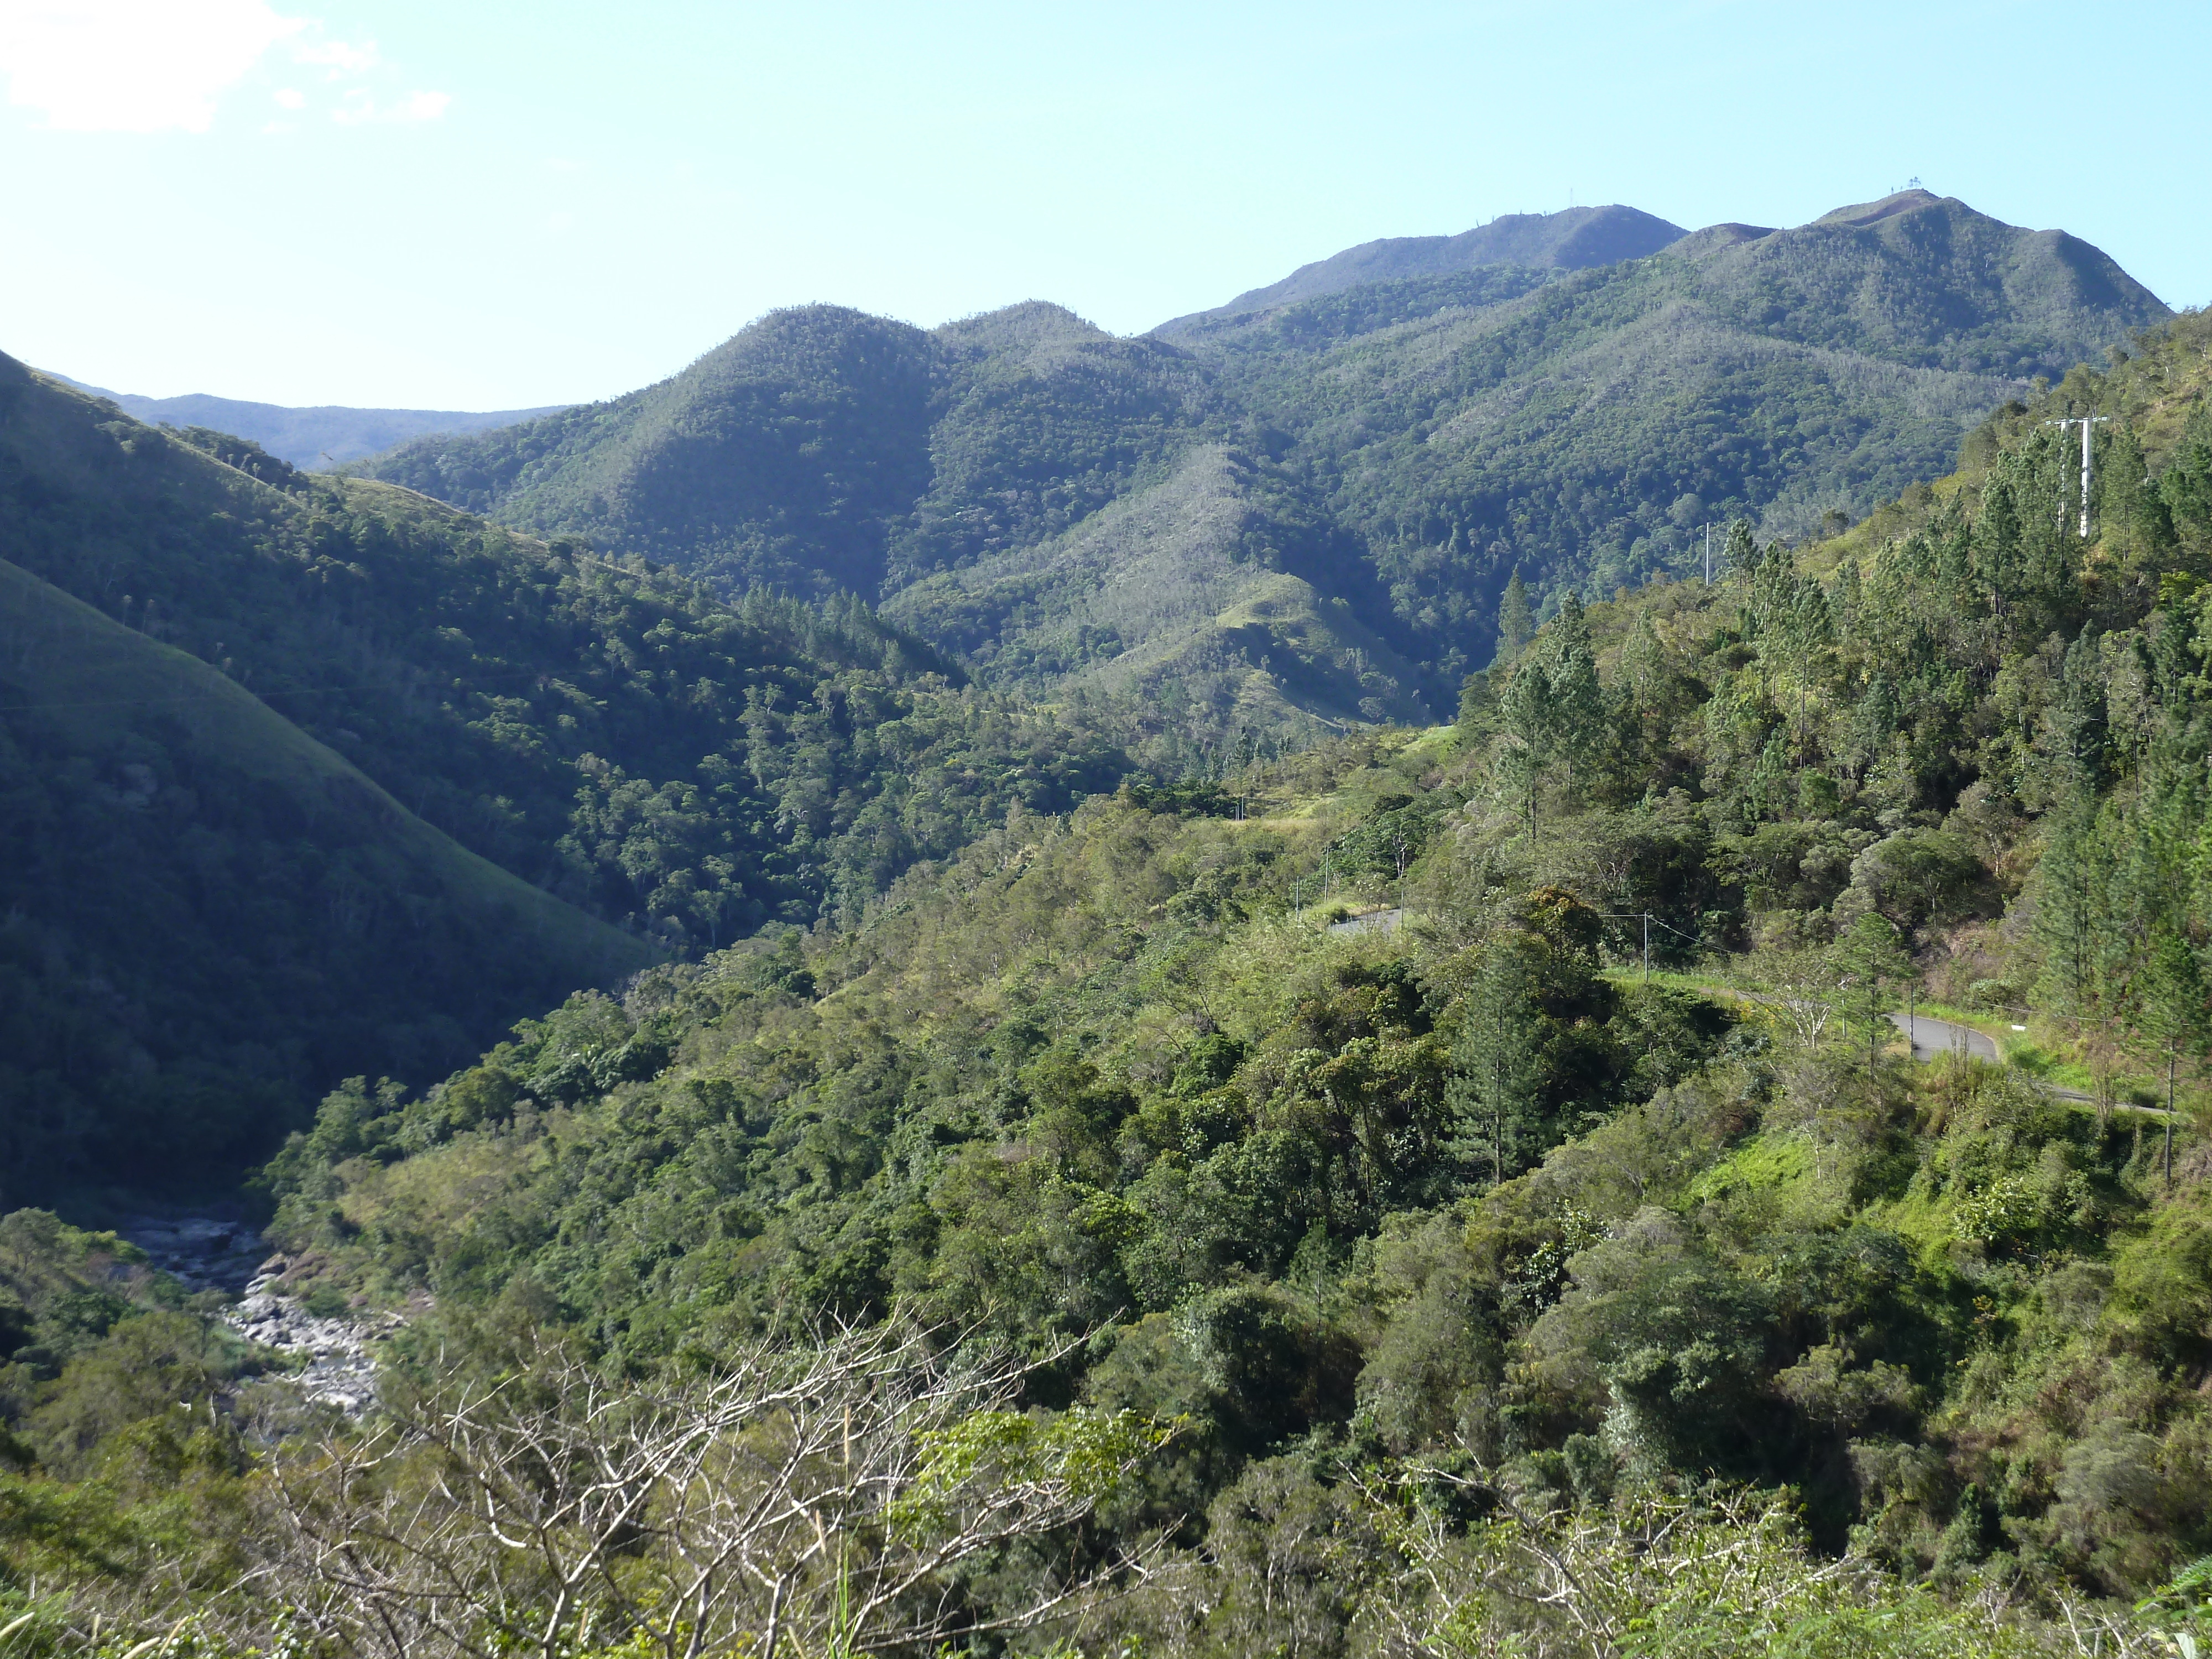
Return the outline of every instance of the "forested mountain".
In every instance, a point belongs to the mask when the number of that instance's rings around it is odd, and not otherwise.
[[[1205,423],[1205,380],[1179,352],[1152,342],[1116,340],[1055,307],[1031,304],[928,332],[831,306],[793,309],[765,318],[671,380],[623,398],[467,441],[427,440],[404,447],[362,470],[541,532],[581,535],[604,551],[668,559],[729,587],[765,581],[812,596],[852,591],[873,599],[926,573],[1065,531],[1168,459]]]
[[[1374,283],[1462,272],[1480,266],[1503,265],[1524,270],[1579,270],[1611,264],[1656,253],[1687,234],[1683,228],[1631,208],[1614,205],[1571,209],[1550,215],[1509,214],[1459,235],[1381,239],[1305,265],[1276,283],[1249,291],[1222,306],[1171,320],[1153,331],[1165,337],[1177,338],[1205,319],[1255,312]]]
[[[419,440],[366,465],[364,471],[538,532],[582,535],[602,553],[678,561],[685,570],[738,588],[764,580],[809,596],[848,590],[874,598],[882,583],[890,531],[929,486],[928,437],[937,355],[929,337],[909,326],[831,307],[816,307],[772,314],[663,384],[603,404],[580,405],[543,420],[462,440]]]
[[[646,1656],[1151,1653],[1176,1659],[2163,1656],[2212,1639],[2212,320],[2170,317],[2093,252],[1916,192],[1784,232],[1726,226],[1588,270],[1493,266],[1346,289],[1130,342],[1034,305],[926,333],[825,307],[768,319],[678,380],[612,404],[375,464],[545,531],[543,542],[381,478],[310,477],[222,434],[157,431],[0,361],[0,963],[11,1015],[0,1123],[43,1136],[15,1159],[182,1159],[195,1127],[318,1073],[336,1084],[257,1176],[280,1258],[229,1327],[116,1239],[28,1209],[0,1218],[0,1636],[38,1654]],[[359,1419],[301,1397],[259,1343],[284,1320],[380,1345],[381,1391]],[[544,966],[529,948],[662,961],[538,1006],[452,1071],[441,1050]],[[1732,511],[1705,580],[1680,530]],[[1964,429],[1954,459],[1877,501],[1898,471]],[[1408,722],[1450,677],[1455,721]],[[709,584],[655,564],[697,544]]]
[[[757,940],[564,1003],[434,1087],[348,1085],[269,1168],[291,1292],[414,1308],[426,1338],[394,1353],[427,1387],[527,1372],[554,1399],[575,1356],[666,1393],[713,1365],[767,1366],[817,1314],[1030,1354],[1038,1369],[957,1448],[958,1478],[1021,1484],[1059,1433],[1115,1433],[1115,1469],[1051,1550],[1012,1551],[957,1589],[978,1620],[1018,1609],[1121,1547],[1153,1550],[1085,1637],[1220,1659],[1255,1651],[1953,1655],[2166,1651],[2160,1631],[2204,1629],[2212,1398],[2212,1159],[2197,1117],[2212,1095],[2208,680],[2212,678],[2212,323],[2192,314],[1978,427],[1956,472],[1905,491],[1846,534],[1797,550],[1734,526],[1715,580],[1662,579],[1559,615],[1468,683],[1455,725],[1371,732],[997,826],[836,927]],[[826,1598],[896,1555],[909,1510],[838,1510],[848,1553],[792,1578]],[[95,1364],[21,1418],[33,1457],[77,1472]],[[633,1534],[594,1616],[646,1622],[674,1554]],[[1912,994],[2008,1062],[1972,1063],[1948,1037],[1909,1054],[1890,1016]],[[118,1553],[226,1535],[153,1512],[120,1522]],[[2086,538],[2073,441],[2048,422],[2104,414]],[[842,1419],[847,1468],[895,1431],[857,1386]],[[469,1565],[437,1595],[510,1595],[516,1580]],[[905,1464],[880,1479],[931,1503],[945,1466]],[[95,1243],[60,1236],[33,1259],[57,1279]],[[547,1581],[532,1617],[582,1620]],[[251,1623],[213,1574],[200,1606]]]
[[[1546,610],[1571,586],[1589,596],[1691,564],[1707,524],[1749,514],[1768,535],[1799,538],[1942,469],[1990,408],[2169,314],[2099,252],[2059,233],[2021,230],[1917,189],[1785,231],[1726,224],[1692,234],[1622,207],[1500,220],[1462,236],[1371,243],[1138,340],[1115,340],[1055,307],[1035,303],[927,332],[827,307],[775,313],[655,388],[487,435],[414,441],[362,469],[517,526],[671,562],[730,591],[761,580],[803,594],[854,592],[1007,684],[1140,690],[1136,718],[1216,745],[1248,725],[1281,731],[1448,705],[1462,674],[1490,658],[1502,590],[1517,568]]]
[[[99,1170],[124,1181],[228,1168],[333,1079],[356,1071],[439,1069],[556,992],[612,980],[660,951],[713,948],[773,921],[809,925],[828,908],[855,906],[919,859],[942,858],[1017,802],[1052,811],[1115,781],[1128,764],[1109,738],[1072,719],[1048,727],[1010,704],[959,686],[950,665],[853,601],[813,608],[752,592],[726,604],[678,576],[532,541],[389,485],[301,474],[241,441],[200,429],[165,433],[0,359],[0,524],[10,586],[0,712],[10,801],[1,875],[14,1043],[0,1072],[10,1190],[42,1190]]]
[[[148,424],[206,428],[246,439],[287,463],[305,469],[362,459],[418,436],[476,433],[557,412],[557,406],[486,412],[317,406],[293,407],[198,394],[160,398],[116,392],[56,374],[52,377],[114,404],[125,413]]]
[[[1496,599],[1516,568],[1542,593],[1577,585],[1587,594],[1692,568],[1705,523],[1747,514],[1771,536],[1799,538],[1945,468],[1967,429],[2034,376],[2054,377],[2169,313],[2099,252],[2059,233],[2030,233],[1916,190],[1784,232],[1729,225],[1695,234],[1655,257],[1538,282],[1494,270],[1378,286],[1196,325],[1182,342],[1217,371],[1221,391],[1289,436],[1332,517],[1359,538],[1415,643],[1407,654],[1442,665],[1485,661]]]

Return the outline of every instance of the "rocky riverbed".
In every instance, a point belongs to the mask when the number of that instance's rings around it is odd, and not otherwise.
[[[116,1225],[117,1233],[146,1251],[154,1267],[173,1276],[194,1291],[219,1290],[230,1296],[242,1295],[270,1252],[258,1227],[245,1220],[200,1215],[175,1216],[133,1215]]]
[[[336,1406],[349,1416],[361,1414],[375,1398],[375,1363],[372,1345],[401,1328],[406,1322],[397,1311],[364,1317],[351,1314],[324,1317],[309,1313],[301,1300],[276,1290],[287,1263],[279,1256],[263,1262],[259,1273],[247,1283],[244,1297],[222,1316],[232,1328],[253,1342],[307,1359],[295,1380],[308,1400]]]
[[[217,1291],[236,1298],[219,1316],[246,1340],[306,1361],[294,1378],[307,1398],[358,1416],[375,1398],[374,1345],[404,1326],[405,1319],[398,1312],[312,1314],[301,1298],[283,1289],[291,1263],[283,1255],[271,1256],[258,1229],[248,1222],[204,1216],[132,1216],[116,1231],[146,1251],[153,1264],[195,1291]]]

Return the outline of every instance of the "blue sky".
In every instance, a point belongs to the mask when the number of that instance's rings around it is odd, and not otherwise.
[[[1455,4],[782,5],[456,0],[0,0],[0,350],[116,390],[314,403],[499,409],[607,396],[669,374],[769,307],[819,299],[930,324],[1029,297],[1050,298],[1122,333],[1221,301],[1346,246],[1379,236],[1457,232],[1500,213],[1622,201],[1692,227],[1725,219],[1787,225],[1918,179],[2004,220],[2082,234],[2177,307],[2212,300],[2212,223],[2203,163],[2212,114],[2197,79],[2212,40],[2212,9],[2140,4]]]

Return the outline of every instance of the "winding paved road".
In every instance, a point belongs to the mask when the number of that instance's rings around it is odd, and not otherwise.
[[[1352,935],[1371,932],[1396,933],[1402,925],[1405,913],[1402,908],[1390,908],[1367,912],[1328,925],[1328,932],[1338,935]]]
[[[1909,1017],[1905,1012],[1893,1012],[1888,1018],[1899,1032],[1907,1032],[1911,1039],[1913,1060],[1928,1063],[1954,1053],[1992,1064],[2000,1063],[2001,1056],[1996,1042],[1985,1033],[1965,1025],[1923,1016]]]
[[[1994,1065],[2002,1061],[1996,1041],[1982,1031],[1960,1024],[1899,1012],[1888,1016],[1893,1026],[1911,1037],[1913,1060],[1929,1064],[1954,1053]],[[2034,1079],[2037,1086],[2056,1098],[2094,1104],[2094,1096],[2040,1079]],[[2154,1115],[2163,1115],[2162,1109]]]

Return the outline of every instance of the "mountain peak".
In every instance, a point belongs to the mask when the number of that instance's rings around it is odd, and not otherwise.
[[[1112,336],[1067,308],[1053,302],[1031,300],[948,322],[935,331],[940,338],[952,343],[999,352],[1032,349],[1041,346],[1087,343],[1111,339]]]
[[[1510,214],[1454,236],[1389,238],[1362,244],[1302,267],[1278,283],[1243,294],[1225,305],[1174,319],[1154,331],[1169,336],[1200,319],[1255,312],[1375,283],[1454,273],[1485,265],[1504,264],[1537,269],[1579,270],[1607,265],[1656,252],[1688,234],[1682,228],[1634,208],[1612,204],[1572,208],[1549,214]]]
[[[1924,189],[1916,187],[1892,193],[1875,201],[1838,208],[1814,221],[1814,225],[1863,228],[1904,213],[1927,207],[1942,205],[1947,199]]]

